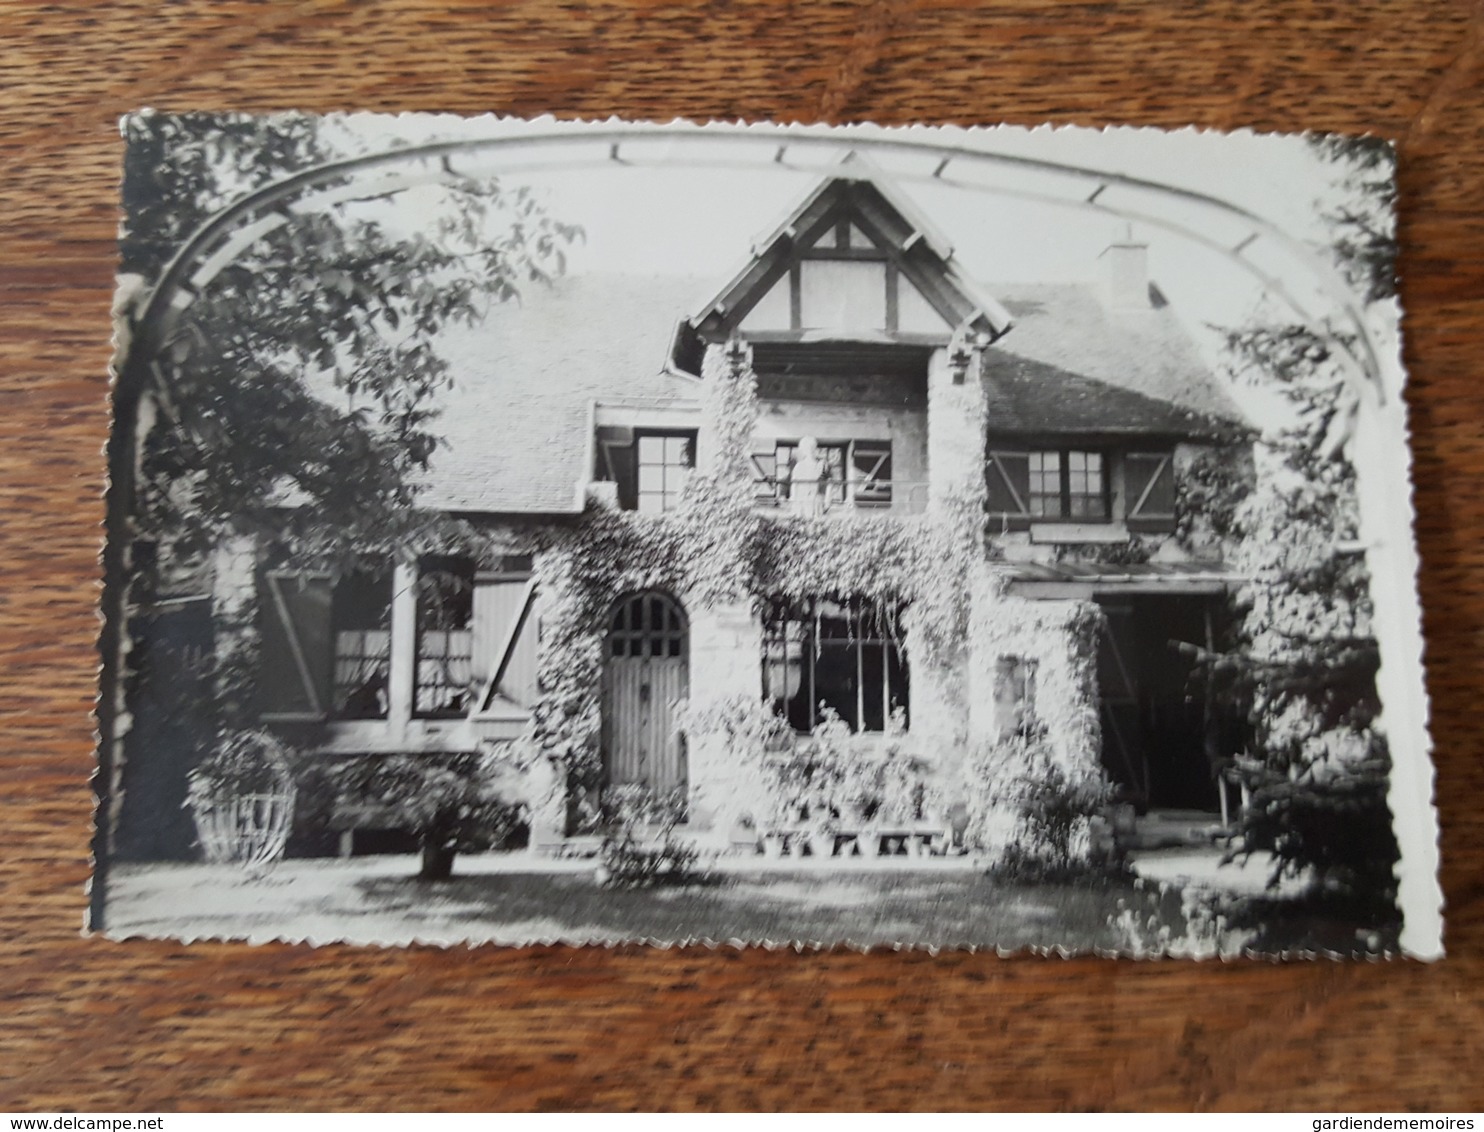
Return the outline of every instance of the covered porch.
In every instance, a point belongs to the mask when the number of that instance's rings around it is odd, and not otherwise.
[[[1216,562],[1068,563],[1014,565],[1010,593],[1038,600],[1094,601],[1104,614],[1096,664],[1102,766],[1137,819],[1124,833],[1131,843],[1207,843],[1229,825],[1243,800],[1233,772],[1245,739],[1245,720],[1214,696],[1197,660],[1201,654],[1221,650],[1232,628],[1231,593],[1245,578]]]

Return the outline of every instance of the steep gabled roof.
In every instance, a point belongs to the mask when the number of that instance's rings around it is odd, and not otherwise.
[[[440,342],[456,384],[440,398],[440,427],[448,442],[436,452],[419,501],[422,506],[450,511],[566,514],[577,509],[576,486],[587,479],[594,401],[650,399],[667,405],[699,396],[696,380],[665,370],[664,362],[674,327],[713,281],[684,277],[587,274],[561,278],[549,287],[530,287],[520,301],[496,305],[478,327],[450,330]]]
[[[1149,309],[1109,311],[1092,285],[1021,285],[997,288],[1015,321],[1015,329],[986,350],[984,372],[990,435],[1078,434],[1136,434],[1211,439],[1232,438],[1252,430],[1198,353],[1186,332],[1156,293]]]
[[[862,219],[870,235],[925,279],[932,279],[996,336],[984,353],[990,437],[1081,433],[1222,439],[1250,431],[1166,304],[1110,311],[1090,285],[1020,285],[996,287],[997,303],[961,273],[946,242],[863,163],[846,164],[809,196],[759,248],[758,257],[718,293],[713,278],[587,273],[528,290],[520,303],[498,304],[478,327],[448,332],[442,343],[456,384],[441,400],[446,445],[437,451],[420,500],[424,506],[456,512],[562,514],[579,509],[578,489],[591,472],[596,402],[660,406],[696,405],[702,389],[694,367],[673,365],[677,338],[701,347],[707,339],[746,316],[742,296],[788,267],[801,226],[824,230],[845,216]]]
[[[900,195],[867,160],[852,152],[769,234],[754,245],[749,261],[680,328],[672,358],[687,369],[695,367],[700,343],[722,341],[737,331],[747,317],[799,260],[836,228],[849,225],[889,259],[901,276],[943,320],[943,337],[962,326],[992,341],[1007,331],[1012,320],[1003,306],[958,268],[951,245],[909,200]]]

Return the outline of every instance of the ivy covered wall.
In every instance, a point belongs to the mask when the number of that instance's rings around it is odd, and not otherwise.
[[[1030,842],[1023,827],[1027,798],[1039,792],[1048,778],[1055,778],[1071,796],[1101,801],[1109,785],[1100,761],[1101,738],[1097,676],[1098,645],[1105,615],[1094,601],[1035,601],[1007,594],[1005,576],[983,563],[976,565],[971,579],[968,660],[969,738],[963,764],[963,794],[968,800],[975,840],[993,857]],[[1092,850],[1088,830],[1082,829],[1070,850],[1075,859]]]
[[[534,741],[561,767],[571,793],[585,791],[600,778],[601,696],[604,634],[613,605],[625,595],[652,589],[667,591],[683,605],[690,623],[690,696],[687,731],[692,829],[722,833],[756,802],[741,785],[736,704],[761,697],[761,614],[768,599],[839,595],[906,609],[903,644],[911,668],[914,754],[956,778],[968,724],[963,671],[967,566],[980,534],[983,482],[974,401],[983,397],[977,383],[956,384],[940,357],[929,380],[930,414],[943,414],[951,442],[934,449],[937,469],[959,489],[936,491],[929,513],[909,516],[853,514],[839,518],[756,512],[751,496],[750,449],[759,410],[749,351],[738,343],[710,346],[704,364],[707,402],[700,449],[703,458],[675,510],[659,516],[592,508],[573,525],[549,533],[536,559],[542,626],[539,696],[534,715]],[[967,465],[953,477],[942,470],[949,459]],[[545,812],[557,821],[555,802]]]
[[[1008,834],[988,818],[1007,807],[1025,767],[1011,767],[995,711],[1000,659],[1019,656],[1036,664],[1037,754],[1076,781],[1100,782],[1096,676],[1097,609],[1091,603],[1026,601],[1005,595],[1003,576],[985,559],[984,403],[979,351],[961,343],[935,353],[928,369],[926,458],[932,487],[923,514],[857,512],[814,517],[755,508],[750,459],[760,408],[749,348],[733,342],[709,346],[704,359],[704,412],[696,467],[676,508],[659,516],[610,509],[593,500],[579,517],[496,522],[445,522],[407,553],[460,553],[484,562],[512,552],[532,556],[541,642],[529,742],[506,745],[538,844],[584,826],[595,816],[602,771],[602,698],[605,635],[615,606],[623,597],[652,589],[667,592],[683,606],[689,623],[689,701],[685,710],[691,830],[720,840],[744,816],[765,811],[758,752],[772,725],[762,717],[762,616],[769,601],[834,595],[905,610],[901,625],[911,684],[911,730],[895,740],[925,772],[928,794],[939,816],[956,807],[970,813],[972,835],[984,844],[1003,843]],[[852,738],[864,747],[884,742],[873,735]]]

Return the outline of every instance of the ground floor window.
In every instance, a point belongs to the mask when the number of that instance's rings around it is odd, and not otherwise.
[[[469,560],[447,557],[428,557],[421,561],[417,585],[416,666],[414,714],[426,717],[460,716],[467,712],[471,681],[474,566]]]
[[[811,731],[828,712],[834,712],[855,732],[880,732],[907,725],[909,700],[908,670],[901,645],[901,607],[859,597],[773,600],[765,615],[763,655],[764,694],[797,731]]]
[[[385,719],[388,711],[388,685],[390,662],[390,615],[392,592],[392,575],[390,569],[351,572],[341,577],[334,588],[332,602],[332,623],[334,631],[334,660],[332,702],[332,713],[341,719]]]
[[[1033,740],[1040,729],[1036,714],[1035,702],[1038,661],[1032,658],[1017,656],[1000,656],[996,664],[994,715],[996,734],[1001,741],[1013,739]]]

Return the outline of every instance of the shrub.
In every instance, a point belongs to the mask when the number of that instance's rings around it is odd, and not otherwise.
[[[421,879],[447,880],[457,853],[482,851],[507,845],[524,823],[521,807],[503,798],[496,790],[491,766],[479,754],[443,754],[370,756],[347,763],[336,771],[344,798],[391,811],[393,823],[414,832],[421,847]]]
[[[686,737],[693,764],[706,762],[705,786],[692,795],[697,806],[714,814],[722,824],[755,829],[768,823],[777,802],[772,764],[793,750],[796,740],[792,727],[759,695],[740,695],[700,705],[685,702],[677,711],[677,724]]]
[[[789,755],[772,763],[776,799],[775,819],[779,825],[790,825],[802,821],[819,830],[831,829],[844,812],[849,791],[848,782],[851,768],[850,729],[836,713],[826,707],[809,738],[798,743]]]
[[[905,824],[918,820],[922,816],[927,794],[926,784],[931,765],[911,749],[903,732],[897,729],[884,745],[858,751],[846,762],[843,792],[858,818],[868,823]]]
[[[1112,789],[1106,778],[1094,769],[1075,776],[1050,758],[1042,737],[1016,735],[997,743],[992,758],[999,768],[1015,768],[990,789],[989,808],[1013,815],[1013,832],[995,864],[994,871],[1005,879],[1033,883],[1059,883],[1117,871],[1116,862],[1098,860],[1092,840],[1093,819],[1101,816],[1112,799]]]
[[[685,793],[683,789],[660,795],[636,784],[608,788],[604,795],[603,839],[599,877],[603,884],[613,887],[643,887],[702,883],[709,878],[707,872],[699,867],[700,852],[674,834],[685,813]]]
[[[1399,856],[1387,801],[1389,764],[1381,737],[1370,734],[1368,756],[1333,767],[1311,762],[1295,778],[1264,763],[1246,770],[1251,802],[1241,815],[1241,854],[1265,849],[1274,855],[1275,877],[1299,876],[1309,869],[1315,882],[1309,897],[1337,914],[1381,928],[1396,916],[1394,867]]]

